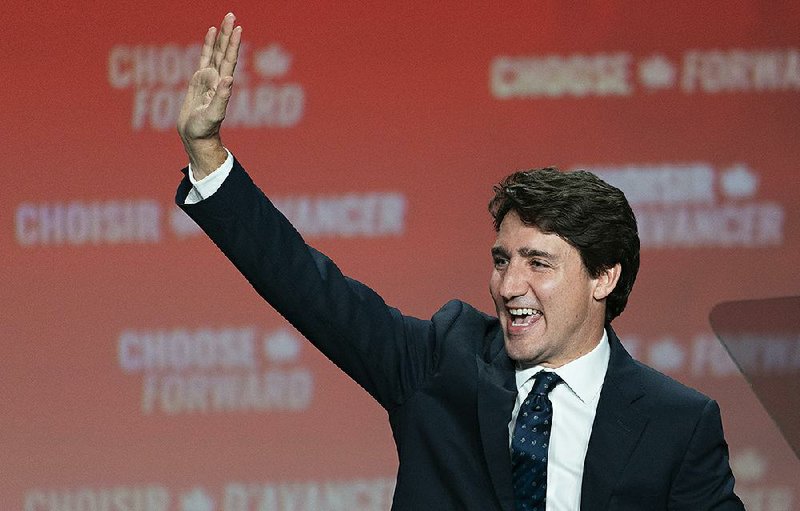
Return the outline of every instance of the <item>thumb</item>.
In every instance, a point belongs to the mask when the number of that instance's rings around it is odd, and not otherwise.
[[[226,110],[232,91],[233,77],[231,76],[223,77],[218,84],[214,95],[211,100],[207,108],[208,117],[217,122],[221,122],[225,118]]]

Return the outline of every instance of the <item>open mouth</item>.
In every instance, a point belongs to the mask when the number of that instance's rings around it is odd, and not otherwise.
[[[512,326],[521,327],[528,326],[534,322],[540,317],[542,316],[542,312],[536,309],[530,308],[508,308],[508,313],[512,320],[511,324]]]

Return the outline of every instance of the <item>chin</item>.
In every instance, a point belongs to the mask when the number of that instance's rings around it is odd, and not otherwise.
[[[526,349],[517,342],[506,340],[505,343],[505,348],[508,355],[512,360],[518,363],[528,365],[536,365],[536,361],[539,357],[539,353],[532,352],[530,349]]]
[[[518,363],[531,366],[541,364],[557,354],[553,352],[548,338],[542,335],[541,332],[529,332],[516,336],[511,336],[504,333],[504,343],[505,349],[510,358]]]

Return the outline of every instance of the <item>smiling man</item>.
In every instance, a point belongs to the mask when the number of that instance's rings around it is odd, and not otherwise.
[[[487,316],[460,300],[447,303],[429,319],[412,318],[387,305],[371,288],[344,276],[330,259],[307,245],[290,223],[271,203],[222,144],[220,130],[230,96],[242,32],[229,13],[220,28],[207,31],[198,71],[193,75],[177,126],[190,162],[175,199],[271,305],[386,409],[397,447],[399,463],[393,509],[446,511],[537,510],[740,510],[744,507],[736,496],[717,404],[712,400],[631,359],[620,343],[610,324],[624,309],[639,266],[639,243],[635,219],[623,193],[587,172],[564,173],[547,168],[515,173],[498,185],[489,206],[496,230],[490,286],[498,317]]]
[[[637,273],[639,264],[639,242],[635,218],[622,192],[587,172],[564,174],[552,168],[514,173],[495,188],[495,196],[489,205],[498,235],[492,250],[494,265],[490,283],[490,290],[504,334],[506,351],[520,368],[535,366],[557,368],[587,354],[597,346],[604,332],[604,325],[622,313]]]
[[[548,509],[579,509],[589,442],[605,377],[615,375],[608,370],[613,345],[620,356],[624,351],[614,337],[610,342],[605,328],[624,308],[639,267],[639,242],[635,218],[622,192],[587,172],[563,173],[551,168],[514,173],[497,186],[489,208],[493,216],[497,235],[492,251],[494,266],[490,282],[490,290],[503,332],[505,352],[514,361],[517,397],[509,426],[514,482],[515,501],[532,503],[530,509],[546,504]],[[535,401],[537,381],[551,376],[550,388]],[[519,418],[526,415],[526,404],[535,406],[537,420],[531,425]],[[530,443],[548,440],[546,449],[535,450]],[[531,480],[523,475],[532,471],[540,472],[540,480]],[[533,485],[542,489],[535,495],[522,489]],[[533,438],[528,428],[537,428],[538,438]],[[588,461],[595,457],[593,448]],[[535,463],[526,461],[538,456]]]

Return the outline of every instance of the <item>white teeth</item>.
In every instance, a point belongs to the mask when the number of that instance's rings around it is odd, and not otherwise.
[[[529,308],[513,308],[509,309],[509,313],[514,316],[525,316],[532,315],[536,314],[537,315],[541,314],[541,312],[535,309]]]

